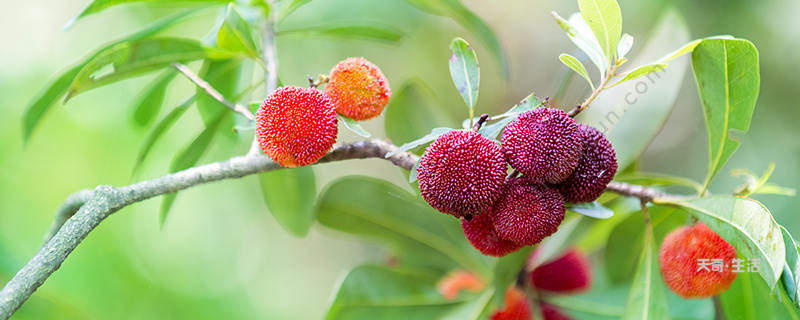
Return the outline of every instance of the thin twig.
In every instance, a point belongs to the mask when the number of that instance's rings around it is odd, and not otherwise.
[[[617,66],[613,66],[606,75],[602,82],[582,104],[577,106],[573,109],[566,113],[568,116],[573,117],[577,116],[580,112],[584,110],[599,96],[600,92],[604,90],[609,81],[615,76],[615,71]]]
[[[240,104],[228,101],[224,96],[207,82],[198,76],[185,65],[178,63],[172,63],[172,66],[179,71],[197,86],[205,91],[210,96],[232,110],[243,115],[245,117],[250,120],[255,120],[255,116],[250,112],[248,108]]]

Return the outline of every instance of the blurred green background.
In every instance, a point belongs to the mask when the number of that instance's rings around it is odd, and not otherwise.
[[[120,210],[97,228],[19,312],[15,319],[155,319],[315,319],[323,317],[338,282],[347,270],[366,261],[380,261],[388,257],[384,249],[315,226],[307,239],[294,238],[279,227],[264,205],[255,177],[201,186],[181,193],[164,228],[158,226],[159,200],[151,200]],[[86,5],[86,0],[53,1],[33,0],[2,3],[0,27],[4,44],[0,50],[0,169],[0,283],[5,283],[38,249],[56,207],[72,192],[101,184],[120,185],[165,174],[174,150],[183,147],[203,129],[199,116],[193,110],[157,145],[141,172],[131,178],[133,163],[147,131],[131,124],[131,105],[139,92],[155,75],[137,78],[80,95],[65,105],[54,106],[26,146],[22,141],[21,118],[28,103],[55,75],[105,43],[121,37],[177,9],[141,4],[119,6],[82,20],[66,32],[60,27]],[[284,84],[306,85],[305,75],[327,72],[336,62],[350,56],[364,56],[382,68],[396,93],[407,79],[421,77],[437,95],[432,107],[441,108],[454,126],[466,117],[466,109],[451,82],[447,65],[449,40],[458,35],[477,46],[482,72],[478,112],[500,113],[533,91],[542,96],[552,95],[559,86],[558,76],[563,70],[556,56],[575,49],[549,15],[553,9],[565,16],[578,10],[575,1],[465,0],[465,4],[485,20],[497,34],[508,55],[511,73],[507,81],[481,42],[450,19],[425,14],[401,0],[314,0],[287,18],[280,28],[298,27],[320,21],[357,20],[381,21],[403,31],[407,36],[397,45],[357,41],[287,37],[278,39],[280,76]],[[631,56],[641,49],[654,22],[667,7],[674,7],[687,21],[693,38],[726,33],[753,41],[760,50],[762,83],[760,97],[749,134],[741,135],[742,144],[725,169],[748,168],[760,174],[772,161],[778,165],[772,181],[787,187],[798,188],[800,144],[796,122],[800,112],[795,106],[800,26],[795,18],[800,12],[800,2],[769,0],[649,1],[621,0],[625,31],[637,38]],[[666,126],[638,163],[643,170],[704,179],[707,159],[705,126],[691,72],[687,72],[678,102]],[[383,177],[407,188],[402,172],[381,160],[361,160],[317,166],[318,189],[334,178],[351,173]],[[800,235],[800,219],[796,218],[797,197],[757,196],[796,237]],[[206,163],[246,152],[251,139],[245,134],[220,136],[202,162]],[[199,39],[212,27],[220,8],[204,10],[168,33]],[[178,104],[194,88],[181,78],[172,84],[164,110]],[[711,192],[728,192],[742,182],[721,172]],[[569,106],[581,102],[584,92],[577,88],[557,102]],[[383,116],[364,125],[368,130],[383,138]],[[340,130],[340,141],[357,140],[356,135]],[[252,94],[251,100],[263,99],[263,95]]]

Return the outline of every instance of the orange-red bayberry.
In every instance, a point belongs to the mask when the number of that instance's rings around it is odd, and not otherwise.
[[[431,206],[441,212],[453,215],[457,217],[480,214],[490,207],[498,198],[501,192],[506,173],[506,166],[500,146],[495,142],[484,137],[478,133],[470,131],[456,130],[445,133],[441,136],[428,147],[420,160],[418,170],[418,178],[421,195]]]
[[[579,203],[582,202],[590,202],[596,200],[603,192],[616,173],[618,166],[615,152],[611,144],[602,133],[590,126],[579,124],[579,126],[584,144],[583,154],[578,165],[570,176],[562,183],[558,186],[559,190],[567,202]]]
[[[437,291],[444,296],[446,300],[451,300],[455,299],[460,291],[465,290],[473,292],[480,292],[484,287],[484,283],[478,276],[471,272],[466,270],[457,270],[450,273],[441,279],[437,284]]]
[[[495,311],[490,317],[490,320],[532,320],[531,308],[530,304],[524,292],[514,287],[510,287],[506,292],[505,297],[505,309]]]
[[[506,183],[501,197],[492,208],[494,216],[494,227],[500,237],[524,246],[536,244],[546,237],[556,232],[565,215],[564,201],[557,191],[548,187],[530,183],[525,177],[509,178]]]
[[[572,173],[580,159],[583,144],[580,131],[576,123],[561,110],[550,108],[538,108],[533,110],[522,113],[506,127],[501,138],[503,150],[509,164],[530,179],[539,182],[555,184],[563,181]]]
[[[491,210],[473,217],[470,220],[462,219],[462,228],[466,237],[473,247],[479,250],[483,254],[492,256],[501,257],[518,250],[523,247],[511,241],[500,238],[494,228],[493,221],[493,215]]]
[[[256,136],[263,152],[280,165],[288,167],[305,166],[316,162],[330,150],[335,142],[338,129],[336,115],[330,100],[321,92],[315,89],[295,87],[284,87],[276,90],[266,98],[258,110],[256,118]]]
[[[729,266],[737,256],[734,247],[727,242],[704,224],[698,223],[690,227],[681,227],[671,232],[663,241],[659,256],[660,267],[662,276],[665,282],[672,291],[684,298],[703,298],[716,295],[728,289],[738,275],[729,267],[720,270],[714,270],[710,267],[704,268],[698,263],[715,259],[721,259],[723,266]]]
[[[387,104],[392,92],[386,78],[378,67],[363,58],[349,58],[338,63],[331,71],[329,82],[325,88],[325,93],[329,95],[337,112],[355,120],[365,120],[373,118],[379,115]]]
[[[544,320],[572,320],[572,318],[564,314],[558,307],[542,302],[540,304],[540,308]]]
[[[529,273],[531,283],[535,288],[552,292],[567,293],[572,293],[586,290],[590,287],[592,276],[589,262],[583,254],[575,249],[571,249],[564,255],[552,261],[539,266]]]

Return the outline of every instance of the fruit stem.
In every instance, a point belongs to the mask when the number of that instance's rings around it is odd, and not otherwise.
[[[476,132],[478,132],[483,124],[486,122],[489,116],[488,114],[482,114],[481,116],[475,124],[471,127],[471,131]]]

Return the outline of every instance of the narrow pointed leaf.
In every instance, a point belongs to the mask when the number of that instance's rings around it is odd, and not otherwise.
[[[139,126],[144,126],[148,124],[156,117],[157,117],[163,103],[169,83],[174,79],[177,74],[177,72],[173,70],[167,70],[156,78],[140,95],[136,100],[133,108],[134,112],[133,117],[134,123]]]
[[[617,49],[617,59],[621,59],[625,57],[630,51],[632,48],[634,41],[634,39],[630,34],[624,33],[620,39]]]
[[[221,93],[224,97],[230,101],[233,96],[237,93],[236,91],[242,70],[243,61],[238,59],[214,60],[207,59],[203,63],[198,75]],[[233,113],[229,108],[217,100],[208,95],[202,88],[196,87],[197,102],[197,106],[203,121],[206,125],[212,125],[221,113]]]
[[[247,21],[241,16],[232,3],[227,6],[226,16],[217,34],[216,41],[216,45],[220,48],[235,52],[240,52],[251,57],[259,57],[256,44],[251,31],[251,27]]]
[[[175,123],[195,101],[196,95],[193,95],[180,105],[176,107],[172,110],[159,121],[148,134],[144,142],[141,147],[134,166],[133,172],[136,173],[143,163],[154,145]]]
[[[416,140],[406,143],[402,145],[397,149],[385,155],[385,157],[389,157],[402,152],[407,152],[438,139],[438,137],[447,132],[455,130],[456,129],[439,127],[432,129],[430,133]]]
[[[561,17],[555,12],[552,12],[553,17],[559,25],[567,34],[569,38],[579,49],[585,53],[597,68],[602,79],[609,68],[609,60],[588,25],[584,20],[580,13],[576,13],[570,16],[568,20]]]
[[[403,32],[397,29],[387,25],[382,25],[373,23],[369,24],[346,22],[333,23],[322,25],[282,30],[278,32],[278,36],[324,37],[350,39],[366,40],[392,43],[400,41],[404,36]]]
[[[613,217],[614,211],[604,206],[595,200],[594,202],[588,203],[584,203],[574,204],[569,207],[568,206],[568,210],[590,217],[598,219],[607,219]]]
[[[576,58],[568,54],[560,54],[559,59],[563,64],[571,69],[585,79],[589,83],[590,87],[594,90],[594,85],[586,69],[580,61]]]
[[[77,21],[84,17],[104,10],[110,7],[122,4],[141,2],[151,2],[176,3],[201,4],[206,5],[225,2],[228,2],[224,0],[183,0],[179,2],[171,0],[93,0],[76,16],[67,22],[64,27],[65,29],[70,27]]]
[[[787,295],[796,307],[800,307],[800,249],[797,243],[788,231],[787,229],[781,226],[781,229],[786,250],[786,264],[783,271],[782,278],[783,286],[786,290]]]
[[[609,87],[610,88],[631,80],[633,80],[646,75],[664,70],[668,66],[665,64],[651,64],[649,65],[641,66],[629,72],[621,79]]]
[[[312,1],[310,0],[292,0],[288,1],[283,1],[288,4],[278,12],[278,21],[282,21],[284,19],[292,13],[304,5]]]
[[[635,273],[628,298],[626,304],[622,319],[627,320],[652,319],[656,320],[665,319],[669,319],[669,314],[663,281],[662,282],[658,264],[658,257],[652,227],[648,223],[645,228],[643,247],[640,256],[638,266]]]
[[[618,42],[621,36],[622,26],[622,21],[621,10],[616,0],[578,0],[579,7],[582,16],[593,32],[607,58],[611,58],[615,56]]]
[[[692,63],[699,93],[701,98],[707,126],[709,146],[709,158],[708,173],[704,183],[704,189],[707,189],[713,177],[725,164],[739,145],[739,141],[730,134],[733,129],[743,132],[748,130],[760,88],[759,61],[758,52],[753,44],[746,40],[738,40],[713,39],[702,41],[694,50],[692,56]]]
[[[451,77],[455,86],[465,102],[470,112],[471,117],[473,114],[473,110],[478,99],[480,75],[477,57],[475,52],[466,41],[460,38],[457,38],[452,41],[450,48],[451,52],[451,56],[449,60],[449,66]]]

